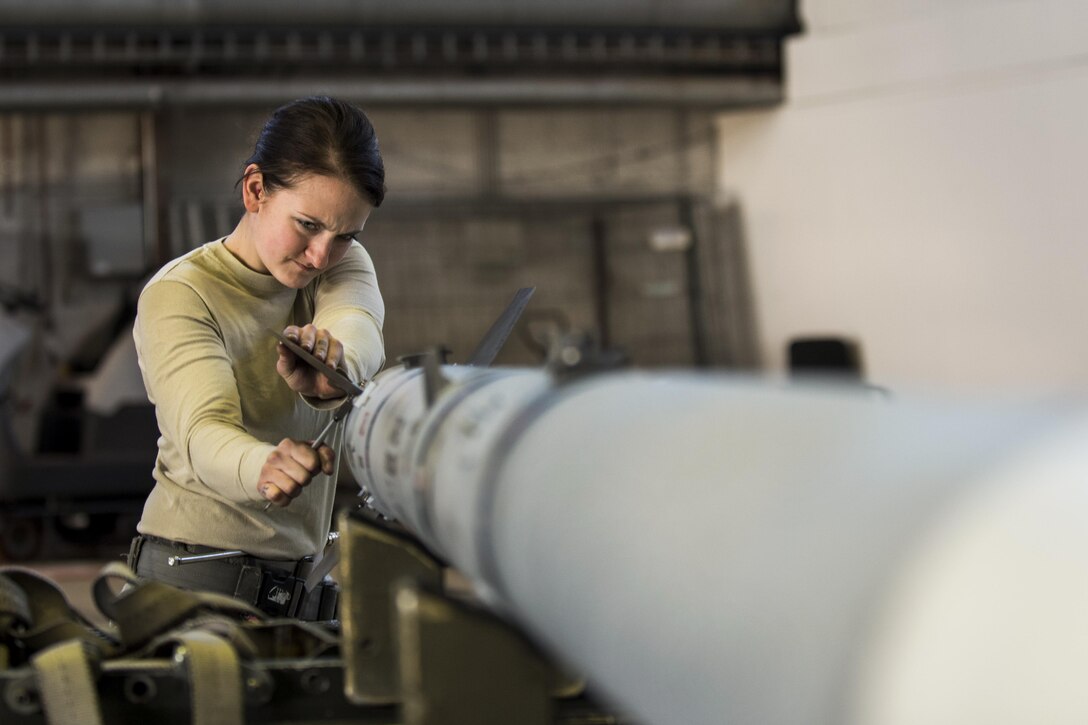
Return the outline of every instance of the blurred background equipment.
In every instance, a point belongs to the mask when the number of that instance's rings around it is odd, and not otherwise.
[[[12,386],[17,357],[32,339],[30,333],[4,317],[5,344],[14,350],[0,362],[0,537],[0,560],[20,562],[45,558],[114,557],[125,549],[125,539],[130,539],[149,488],[147,480],[156,449],[157,429],[153,409],[139,385],[139,373],[128,327],[121,333],[93,372],[82,378],[78,387],[60,380],[42,406],[38,416],[38,447],[25,449],[14,432],[13,423],[19,416],[20,391]]]
[[[790,372],[794,375],[817,375],[861,379],[863,375],[863,367],[860,347],[856,341],[838,337],[809,337],[790,340],[788,356]]]

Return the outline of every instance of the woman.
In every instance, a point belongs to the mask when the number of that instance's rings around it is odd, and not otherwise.
[[[373,127],[361,110],[331,98],[306,98],[277,109],[266,123],[240,180],[244,213],[234,231],[169,263],[153,277],[141,294],[134,335],[145,386],[155,409],[161,435],[152,490],[145,505],[129,561],[138,574],[180,586],[235,595],[271,613],[311,618],[329,618],[329,591],[305,594],[301,585],[313,556],[319,558],[328,537],[335,493],[337,439],[315,451],[310,444],[344,394],[273,338],[272,330],[279,331],[355,381],[372,377],[385,362],[381,329],[385,311],[370,258],[358,241],[368,216],[384,198],[384,169]],[[169,558],[239,550],[246,555],[171,566]]]

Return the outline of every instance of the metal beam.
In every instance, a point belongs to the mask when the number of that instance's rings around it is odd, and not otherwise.
[[[742,78],[600,79],[547,79],[525,77],[502,79],[438,80],[424,78],[319,80],[305,79],[135,81],[53,82],[11,82],[0,85],[0,110],[10,111],[156,108],[160,107],[213,105],[227,107],[275,105],[302,96],[322,93],[356,100],[369,105],[432,105],[436,106],[568,104],[582,106],[617,105],[702,107],[710,109],[770,105],[782,101],[782,90],[778,81]]]
[[[644,25],[674,27],[680,25],[753,29],[796,29],[799,24],[797,0],[687,0],[663,3],[658,0],[610,0],[598,3],[581,0],[523,0],[503,3],[492,0],[419,0],[409,3],[390,3],[383,0],[312,0],[303,4],[294,0],[188,0],[182,1],[143,0],[0,0],[0,17],[4,25],[46,26],[77,23],[102,26],[122,24],[154,25],[251,24],[257,21],[290,25],[304,25],[327,22],[368,26],[396,24],[451,24],[494,25],[499,24]]]

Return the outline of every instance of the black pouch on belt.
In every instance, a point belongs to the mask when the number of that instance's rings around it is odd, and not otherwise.
[[[301,601],[304,590],[304,580],[292,576],[288,573],[269,569],[265,569],[262,573],[261,581],[255,606],[259,609],[274,616],[295,616]]]

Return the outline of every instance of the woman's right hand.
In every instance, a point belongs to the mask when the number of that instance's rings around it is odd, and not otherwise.
[[[327,445],[321,445],[317,451],[309,443],[285,438],[279,444],[268,456],[261,469],[257,485],[259,493],[270,502],[281,507],[289,505],[291,501],[299,496],[315,475],[320,473],[333,474],[335,452]]]

